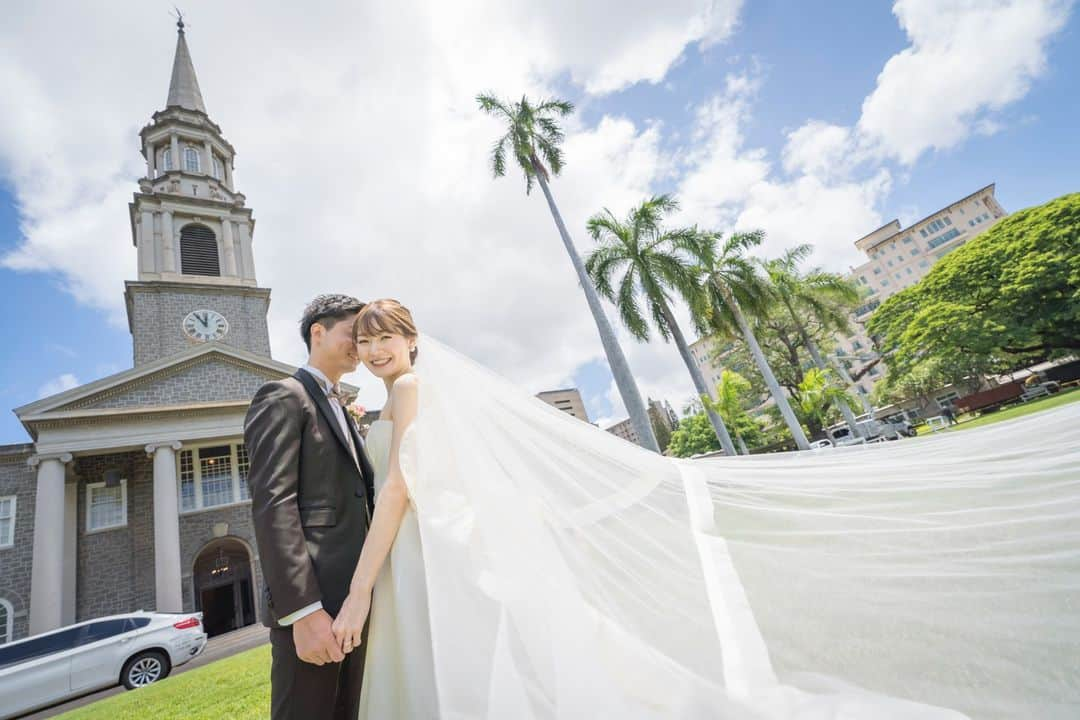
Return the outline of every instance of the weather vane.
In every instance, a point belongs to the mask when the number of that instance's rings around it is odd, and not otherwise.
[[[185,26],[182,13],[178,7],[174,6],[174,11],[177,18],[177,26],[182,34]]]

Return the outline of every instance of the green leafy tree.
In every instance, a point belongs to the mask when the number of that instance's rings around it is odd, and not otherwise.
[[[743,421],[749,418],[745,405],[756,401],[751,383],[745,378],[732,370],[724,369],[721,373],[721,378],[716,387],[716,401],[703,397],[704,405],[719,414],[727,425],[736,428],[735,435],[740,444],[740,451],[744,454],[748,454],[747,440],[738,429],[748,427],[748,423]],[[756,423],[752,423],[757,430]]]
[[[838,382],[831,371],[814,367],[808,369],[799,388],[799,393],[796,399],[796,411],[815,437],[822,437],[831,419],[831,413],[836,411],[842,403],[851,402],[850,396]],[[859,436],[854,431],[852,436]]]
[[[921,393],[925,385],[945,381],[973,382],[971,374],[1006,369],[1034,361],[1066,355],[1080,349],[1080,192],[1011,215],[940,260],[920,282],[887,299],[874,313],[867,324],[868,332],[881,337],[881,344],[889,353],[886,393]]]
[[[558,121],[573,112],[573,105],[567,101],[552,99],[533,104],[524,96],[518,102],[505,102],[490,94],[480,94],[476,99],[482,111],[505,122],[506,132],[495,143],[491,152],[491,166],[494,177],[502,177],[506,173],[509,154],[525,176],[527,195],[531,192],[534,181],[540,185],[561,238],[577,275],[596,325],[615,381],[634,428],[645,447],[660,452],[640,393],[623,352],[564,223],[549,187],[549,177],[560,173],[563,166],[562,142],[565,136]]]
[[[646,200],[630,211],[625,220],[619,220],[607,209],[589,218],[587,229],[598,245],[585,259],[586,270],[599,293],[615,304],[624,325],[638,341],[650,340],[650,320],[663,340],[673,340],[686,366],[699,397],[709,398],[709,389],[671,308],[673,296],[682,299],[700,312],[704,311],[704,296],[698,283],[694,262],[701,236],[695,228],[664,229],[662,219],[678,208],[677,202],[669,195],[659,195]],[[712,409],[706,411],[721,446],[727,454],[735,455],[734,445],[721,417]]]

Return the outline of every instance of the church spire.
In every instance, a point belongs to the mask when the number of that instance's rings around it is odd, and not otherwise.
[[[167,102],[165,106],[176,106],[205,113],[206,111],[185,37],[182,15],[178,15],[178,36]]]

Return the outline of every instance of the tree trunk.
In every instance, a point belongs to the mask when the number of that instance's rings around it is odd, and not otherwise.
[[[854,388],[866,413],[873,419],[873,407],[867,395],[853,380],[843,365],[843,361],[838,359],[835,363],[834,367],[838,372],[845,383]]]
[[[749,455],[750,453],[741,435],[737,436],[737,437],[741,454],[744,455]]]
[[[828,371],[828,367],[824,361],[816,345],[810,337],[806,330],[797,324],[810,354],[817,367],[824,372]],[[853,437],[861,437],[862,435],[859,430],[855,417],[851,409],[845,400],[839,398],[837,403],[843,417]]]
[[[573,244],[550,191],[542,168],[536,167],[534,162],[534,168],[561,237],[577,274],[595,322],[615,381],[635,431],[640,439],[640,445],[659,454],[659,447],[639,391],[617,339],[603,309],[598,296],[588,276],[584,265]]]
[[[684,337],[668,305],[661,300],[660,305],[663,316],[671,332],[679,352],[691,376],[695,388],[702,399],[705,410],[725,454],[733,457],[736,453],[729,431],[719,414],[704,401],[706,398],[716,400],[715,393],[711,391],[710,385],[706,382],[698,366],[694,361]]]
[[[801,450],[809,450],[809,443],[804,431],[766,360],[764,354],[737,301],[726,286],[720,285],[720,289],[726,302],[730,307],[751,351],[757,365],[765,380],[770,392],[788,427],[797,446]]]

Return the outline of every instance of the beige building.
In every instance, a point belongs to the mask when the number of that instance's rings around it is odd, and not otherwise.
[[[668,402],[649,399],[647,411],[654,427],[658,424],[662,425],[670,431],[675,429],[677,422],[677,417]],[[632,443],[640,445],[640,439],[629,418],[616,423],[604,430]]]
[[[852,374],[858,373],[876,353],[865,329],[865,323],[874,311],[886,298],[922,279],[938,260],[991,227],[1008,214],[995,199],[995,184],[990,184],[904,228],[896,219],[856,241],[855,245],[868,256],[868,261],[852,269],[848,277],[864,291],[864,301],[852,315],[852,335],[837,335],[835,352],[845,360]],[[885,364],[879,361],[856,381],[861,392],[870,393],[885,374]]]
[[[580,393],[577,388],[569,388],[540,392],[536,397],[556,408],[586,422],[590,421]]]

